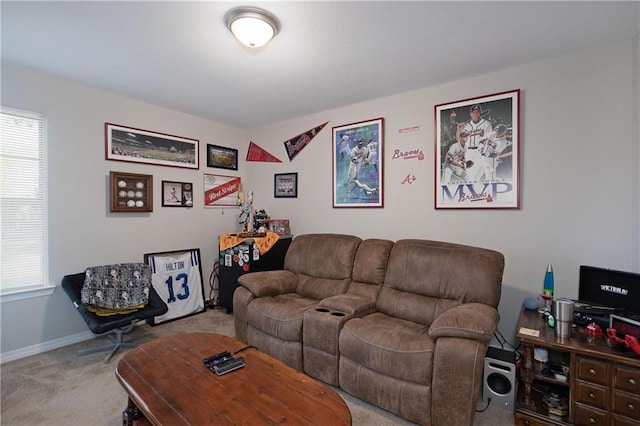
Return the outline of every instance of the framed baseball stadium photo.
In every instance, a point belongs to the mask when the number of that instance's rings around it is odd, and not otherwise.
[[[333,208],[364,207],[383,207],[383,176],[384,118],[377,118],[371,120],[333,127],[332,143],[333,187]]]
[[[200,253],[200,248],[144,254],[144,262],[152,267],[152,284],[157,293],[168,306],[168,311],[164,315],[155,317],[148,323],[155,325],[205,311],[204,291]]]
[[[437,105],[435,107],[435,209],[520,209],[520,140],[519,136],[520,118],[520,89]]]
[[[199,169],[199,140],[124,126],[111,123],[105,123],[105,160],[111,160],[195,169]]]
[[[210,144],[207,144],[207,167],[218,168],[233,170],[238,170],[238,150]]]

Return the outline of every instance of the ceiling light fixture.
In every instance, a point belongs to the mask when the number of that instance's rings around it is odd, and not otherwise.
[[[252,48],[258,48],[268,43],[280,31],[280,23],[277,17],[264,9],[250,6],[242,6],[231,9],[224,15],[224,21],[226,26],[241,43]]]

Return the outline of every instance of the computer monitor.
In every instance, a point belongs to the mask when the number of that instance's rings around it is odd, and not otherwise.
[[[582,265],[581,264],[579,278],[579,294],[578,301],[585,304],[590,304],[593,308],[600,307],[609,308],[616,313],[623,313],[640,315],[640,274],[633,273]]]

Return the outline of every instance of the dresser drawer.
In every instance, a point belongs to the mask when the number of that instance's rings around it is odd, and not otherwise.
[[[615,390],[613,391],[612,406],[612,411],[617,414],[621,414],[623,415],[637,420],[640,419],[640,396],[625,392]]]
[[[575,407],[575,420],[577,425],[594,426],[609,426],[610,420],[610,416],[609,412],[601,410],[588,406],[576,402]]]
[[[627,417],[624,417],[620,416],[613,414],[615,415],[612,415],[613,420],[612,422],[612,426],[640,426],[640,421],[631,419]]]
[[[522,413],[515,413],[514,422],[515,426],[546,426],[558,424],[550,420],[544,421],[527,415]],[[628,425],[623,425],[626,426]]]
[[[630,392],[636,395],[640,395],[640,370],[636,369],[631,369],[616,365],[614,366],[613,381],[613,386],[614,388]]]
[[[609,405],[611,400],[610,396],[611,390],[609,387],[598,385],[580,380],[576,380],[575,397],[576,402],[580,402],[595,407],[609,411],[610,407]]]
[[[609,375],[610,364],[592,359],[578,357],[576,369],[577,378],[589,381],[595,383],[607,386],[609,385],[609,381],[610,373]]]

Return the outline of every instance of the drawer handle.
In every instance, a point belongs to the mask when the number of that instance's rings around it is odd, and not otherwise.
[[[633,403],[628,403],[627,406],[628,409],[632,411],[636,410],[635,409],[635,407]]]
[[[596,419],[592,417],[589,417],[589,424],[596,424]]]
[[[634,386],[636,385],[636,381],[632,378],[629,378],[628,381],[630,385]]]
[[[590,374],[595,375],[596,373],[596,371],[592,368],[590,368],[589,371]]]
[[[593,392],[589,392],[588,397],[589,395],[589,398],[593,399],[595,398],[595,394]]]

